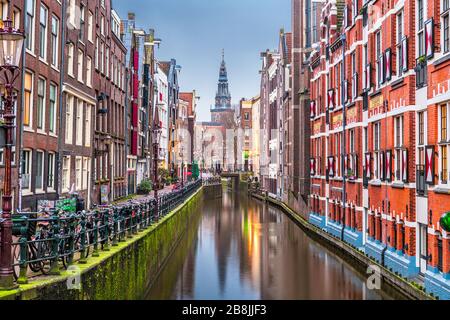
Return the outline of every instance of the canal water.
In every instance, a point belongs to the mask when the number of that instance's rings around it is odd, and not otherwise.
[[[281,211],[260,201],[248,197],[245,192],[232,192],[224,189],[223,197],[209,200],[203,199],[192,207],[193,212],[186,232],[158,277],[148,290],[147,299],[280,299],[398,299],[403,298],[383,284],[381,290],[369,290],[366,285],[367,276],[329,250],[309,237]]]

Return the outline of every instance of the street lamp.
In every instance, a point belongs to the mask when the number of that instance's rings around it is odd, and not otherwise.
[[[184,187],[184,146],[182,146],[180,150],[179,157],[180,155],[181,161],[181,186]]]
[[[156,204],[155,208],[157,216],[159,219],[158,204],[158,190],[159,186],[158,171],[159,148],[159,142],[161,137],[162,131],[159,124],[158,110],[156,108],[155,113],[155,117],[153,125],[152,136],[154,151],[154,179],[153,184],[155,204]]]
[[[0,289],[12,289],[15,287],[13,275],[12,262],[12,222],[11,218],[12,206],[11,186],[12,182],[12,175],[11,171],[12,163],[12,149],[15,117],[14,104],[16,97],[13,92],[14,88],[13,84],[20,72],[16,72],[19,68],[25,34],[13,28],[11,20],[6,19],[3,26],[0,30],[0,71],[3,71],[5,91],[3,95],[3,108],[0,106],[0,113],[3,117],[4,121],[3,127],[5,132],[6,142],[4,149],[4,160],[5,166],[3,203],[2,204],[2,219],[0,232],[1,236],[0,241]]]

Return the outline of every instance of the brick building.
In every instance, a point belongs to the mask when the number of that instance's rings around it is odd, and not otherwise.
[[[103,19],[105,26],[112,26],[102,33],[101,28],[97,29],[95,42],[99,51],[95,52],[100,56],[94,60],[100,59],[95,68],[94,81],[95,95],[97,99],[94,127],[94,147],[92,151],[93,165],[93,187],[92,204],[104,204],[126,195],[125,129],[125,105],[126,75],[125,58],[127,51],[120,39],[120,19],[115,11],[100,7],[100,24]]]
[[[439,225],[439,218],[450,206],[447,181],[448,173],[447,143],[448,113],[448,72],[444,71],[448,65],[448,1],[427,1],[423,0],[382,2],[381,1],[326,1],[322,10],[320,44],[315,46],[310,58],[312,74],[310,85],[311,148],[310,171],[311,176],[310,221],[361,250],[393,271],[410,278],[421,277],[425,279],[426,290],[444,299],[450,296],[449,274],[450,270],[449,235]]]

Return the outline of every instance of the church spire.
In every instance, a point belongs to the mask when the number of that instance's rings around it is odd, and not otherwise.
[[[218,109],[231,108],[231,95],[229,91],[229,87],[227,73],[226,65],[224,55],[224,49],[222,49],[222,60],[220,68],[219,75],[218,88],[216,96],[215,109]]]

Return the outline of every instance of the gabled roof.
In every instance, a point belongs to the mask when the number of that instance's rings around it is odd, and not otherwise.
[[[188,104],[188,116],[192,114],[193,106],[193,92],[180,92],[179,95],[179,99],[186,101]]]
[[[158,63],[158,64],[161,70],[168,76],[169,74],[171,62],[163,61],[159,62]]]

